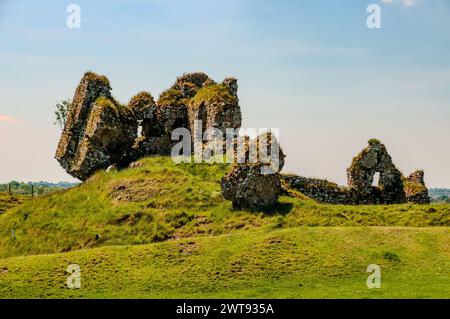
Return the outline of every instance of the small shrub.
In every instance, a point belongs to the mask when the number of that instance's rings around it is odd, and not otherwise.
[[[395,252],[389,251],[387,251],[382,254],[383,259],[384,259],[391,262],[400,262],[400,258]]]
[[[189,214],[183,211],[183,212],[170,213],[166,215],[165,220],[174,228],[179,228],[185,225],[194,218],[194,214]]]

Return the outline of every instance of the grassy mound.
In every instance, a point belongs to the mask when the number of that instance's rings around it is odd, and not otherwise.
[[[187,237],[210,236],[227,234],[249,230],[269,230],[302,226],[406,226],[421,227],[450,225],[450,204],[421,205],[359,206],[325,205],[316,203],[299,194],[297,198],[281,197],[279,205],[271,211],[254,213],[233,210],[230,203],[221,197],[219,180],[229,169],[229,165],[207,164],[176,164],[168,157],[152,157],[141,160],[143,166],[110,173],[100,172],[84,183],[71,189],[40,196],[8,211],[0,216],[0,258],[22,255],[65,252],[108,245],[125,245],[146,244]]]
[[[147,245],[104,247],[60,254],[8,258],[0,260],[0,296],[4,298],[89,298],[275,298],[447,298],[450,294],[448,279],[450,275],[450,230],[444,227],[424,228],[394,227],[298,227],[289,229],[249,231],[223,236],[182,239]],[[370,263],[381,266],[381,289],[368,289],[365,283],[369,274],[365,271]],[[81,271],[81,289],[68,289],[66,283],[68,275],[66,271],[69,264],[79,264]]]
[[[0,191],[0,214],[4,213],[7,210],[17,206],[29,199],[30,199],[30,195],[26,195],[18,194],[10,195],[6,193],[1,193]]]

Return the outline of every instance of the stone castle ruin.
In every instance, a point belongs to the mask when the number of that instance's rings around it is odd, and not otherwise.
[[[82,78],[76,90],[56,152],[55,157],[63,168],[71,175],[83,181],[87,179],[97,171],[113,167],[127,167],[140,158],[152,155],[170,155],[175,142],[171,138],[172,130],[179,128],[185,128],[192,132],[197,131],[195,126],[200,119],[203,131],[214,128],[226,135],[226,129],[240,129],[242,120],[237,92],[238,87],[236,78],[226,78],[222,83],[216,83],[204,73],[189,73],[178,77],[173,85],[162,93],[156,102],[150,92],[141,92],[132,97],[126,107],[115,100],[111,93],[111,88],[108,78],[87,71]],[[286,188],[296,190],[319,202],[337,204],[390,204],[410,202],[419,203],[429,203],[430,199],[424,181],[424,171],[418,171],[405,178],[395,166],[385,147],[380,141],[371,140],[366,148],[354,158],[347,172],[348,180],[348,187],[341,187],[325,180],[314,179],[279,173],[284,165],[285,156],[273,133],[264,133],[254,141],[245,136],[234,138],[233,143],[234,151],[239,152],[237,145],[243,145],[244,158],[251,156],[251,145],[256,145],[256,160],[240,162],[234,157],[232,171],[221,179],[222,197],[232,201],[234,207],[240,209],[266,209],[276,204],[280,195],[286,192]],[[268,163],[260,154],[278,152],[276,166]],[[379,186],[372,186],[375,173],[380,173]]]
[[[195,73],[185,74],[177,79],[173,86],[162,93],[156,103],[150,93],[142,92],[132,97],[127,106],[122,105],[112,97],[110,84],[107,78],[88,71],[78,85],[55,156],[63,168],[71,175],[81,180],[85,180],[98,170],[105,169],[113,165],[124,167],[142,157],[152,155],[170,155],[173,144],[170,133],[176,128],[186,128],[193,131],[194,120],[202,120],[204,126],[209,128],[213,127],[223,130],[230,128],[238,129],[241,125],[241,113],[237,96],[237,79],[229,78],[218,84],[203,73]]]
[[[351,189],[355,189],[359,194],[363,198],[370,202],[377,203],[401,203],[405,202],[406,198],[404,190],[403,177],[401,172],[394,165],[391,157],[388,153],[386,147],[377,140],[369,140],[369,146],[362,150],[353,160],[351,166],[347,169],[348,185]],[[373,186],[374,177],[377,172],[379,175],[379,181],[378,186]]]
[[[397,204],[409,202],[423,204],[430,202],[429,194],[424,182],[424,171],[416,171],[406,178],[402,174],[395,166],[385,146],[379,140],[371,139],[367,147],[362,150],[353,160],[347,171],[348,187],[341,187],[336,184],[325,180],[313,179],[288,174],[281,176],[286,185],[314,199],[319,202],[334,204]],[[379,180],[378,185],[374,185],[374,176],[379,173]]]

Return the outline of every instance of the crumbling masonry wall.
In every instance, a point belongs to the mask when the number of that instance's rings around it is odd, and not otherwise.
[[[98,170],[110,167],[125,167],[139,158],[150,155],[169,155],[175,142],[170,140],[172,131],[177,128],[189,128],[194,138],[196,129],[195,124],[198,119],[202,121],[202,131],[215,128],[225,135],[227,128],[239,129],[242,121],[237,91],[238,87],[236,78],[227,78],[221,83],[217,83],[202,72],[184,74],[176,79],[175,83],[161,94],[156,102],[150,92],[141,92],[132,97],[126,106],[121,104],[112,97],[110,84],[107,78],[88,71],[82,78],[76,90],[71,108],[55,154],[56,159],[69,174],[84,181]],[[405,178],[395,165],[386,148],[379,140],[371,139],[368,144],[353,160],[347,171],[348,187],[343,187],[325,180],[312,179],[294,175],[280,174],[284,161],[284,154],[279,147],[279,161],[273,174],[260,173],[269,168],[266,162],[260,161],[253,163],[235,163],[232,170],[221,182],[223,196],[232,201],[234,207],[245,209],[260,209],[275,205],[281,193],[281,185],[297,190],[319,202],[337,204],[390,204],[410,202],[417,203],[429,203],[430,199],[424,180],[424,171],[417,171]],[[263,140],[267,141],[263,147],[278,144],[276,138],[269,133],[256,139],[257,144]],[[372,186],[375,173],[380,173],[379,185]],[[243,152],[248,157],[250,143],[244,143]],[[224,141],[218,141],[221,148]],[[242,137],[248,142],[248,137]]]
[[[294,189],[315,200],[322,203],[339,204],[396,204],[409,202],[421,204],[430,202],[428,191],[425,185],[423,171],[418,171],[405,178],[399,170],[395,166],[385,146],[379,140],[371,139],[368,144],[353,160],[351,166],[347,169],[348,187],[339,186],[336,184],[325,180],[313,179],[303,177],[290,174],[282,174],[282,181],[290,188]],[[378,186],[372,186],[376,172],[380,174],[379,182]]]
[[[219,85],[203,73],[189,73],[178,77],[173,85],[161,94],[156,103],[150,92],[140,92],[132,98],[126,107],[112,98],[110,84],[107,78],[88,71],[81,80],[76,90],[73,102],[55,156],[63,168],[71,175],[84,181],[96,171],[113,165],[122,167],[144,156],[153,155],[169,155],[175,142],[171,141],[171,133],[176,128],[187,128],[193,132],[194,120],[203,120],[204,129],[217,128],[224,132],[226,128],[238,129],[241,125],[241,114],[237,94],[237,79],[227,78]]]

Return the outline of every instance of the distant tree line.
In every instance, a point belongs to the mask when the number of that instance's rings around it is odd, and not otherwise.
[[[12,181],[4,184],[0,184],[0,193],[22,194],[24,195],[29,194],[40,195],[51,192],[56,190],[69,188],[77,184],[76,183],[62,182],[58,183],[42,182],[35,182],[37,183],[29,182],[25,183],[25,182]]]
[[[433,188],[429,189],[430,196],[433,202],[441,202],[450,203],[450,189],[442,188]]]

